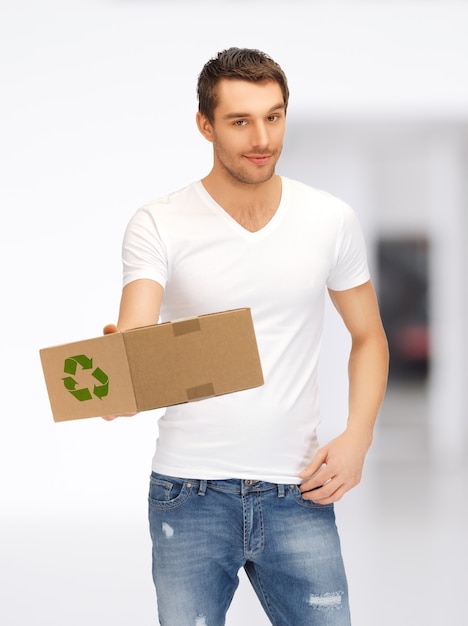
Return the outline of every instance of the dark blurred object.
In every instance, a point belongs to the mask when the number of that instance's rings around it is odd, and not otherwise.
[[[390,379],[410,382],[426,380],[430,364],[428,297],[428,265],[429,243],[426,237],[395,237],[393,238],[382,238],[378,243],[379,298],[383,323],[387,333],[390,350]]]

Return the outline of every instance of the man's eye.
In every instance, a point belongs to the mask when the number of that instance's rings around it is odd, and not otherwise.
[[[234,125],[239,126],[243,126],[247,124],[246,120],[238,120],[234,122]]]
[[[277,121],[278,117],[277,115],[270,115],[272,116],[268,116],[267,120],[271,122]]]

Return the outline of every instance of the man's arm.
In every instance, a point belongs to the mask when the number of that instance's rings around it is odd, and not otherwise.
[[[103,332],[107,334],[154,324],[158,323],[160,308],[164,291],[162,286],[158,283],[152,280],[146,279],[140,279],[127,284],[122,291],[119,314],[117,325],[109,324],[105,326]],[[118,415],[102,416],[107,422],[115,419]]]
[[[385,393],[388,374],[388,346],[381,320],[376,296],[372,283],[369,281],[355,288],[343,291],[329,291],[331,299],[351,335],[352,343],[349,361],[349,412],[347,426],[344,432],[319,450],[313,460],[299,475],[303,480],[300,488],[304,499],[309,499],[322,504],[326,504],[338,501],[349,490],[360,482],[365,457],[372,442],[374,425]]]
[[[120,331],[154,324],[158,323],[161,304],[164,291],[163,287],[158,283],[152,280],[146,279],[140,279],[127,284],[123,289],[120,304],[119,315],[116,330]]]

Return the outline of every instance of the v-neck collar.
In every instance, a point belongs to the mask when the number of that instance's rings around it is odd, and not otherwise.
[[[210,209],[217,213],[231,228],[245,239],[251,241],[259,240],[267,236],[276,228],[286,210],[287,206],[288,189],[287,180],[281,176],[281,181],[282,185],[280,202],[276,211],[272,217],[265,226],[258,230],[253,232],[245,228],[215,201],[205,188],[201,180],[195,182],[195,189],[203,199]]]

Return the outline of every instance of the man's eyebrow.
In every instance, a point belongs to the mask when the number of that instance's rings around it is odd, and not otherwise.
[[[239,112],[234,112],[226,114],[223,118],[224,119],[229,119],[246,118],[251,117],[251,113],[243,112],[245,113]],[[267,111],[267,115],[272,113],[272,112],[280,110],[284,110],[285,108],[284,102],[281,102],[270,108],[268,112]]]

